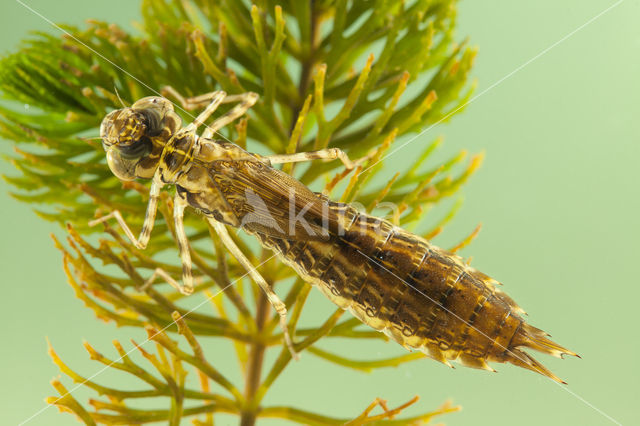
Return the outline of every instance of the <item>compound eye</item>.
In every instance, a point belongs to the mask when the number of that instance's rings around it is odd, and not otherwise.
[[[123,158],[118,150],[112,147],[107,150],[107,162],[113,174],[120,179],[126,181],[131,181],[136,179],[135,171],[138,162],[139,158]]]
[[[125,145],[120,144],[116,147],[121,157],[128,160],[135,159],[140,159],[146,156],[152,152],[153,145],[150,139],[146,137],[142,137],[142,138],[134,140],[129,144]]]
[[[101,124],[100,129],[100,136],[102,139],[105,150],[107,150],[109,146],[117,144],[118,136],[118,131],[114,125],[117,119],[121,112],[121,110],[114,110],[105,116]]]
[[[145,135],[147,130],[146,117],[142,114],[138,112],[138,113],[130,115],[127,119],[125,123],[124,128],[119,137],[121,146],[126,146],[137,143],[137,141],[141,139]]]
[[[150,120],[150,116],[152,119],[154,114],[127,108],[113,111],[106,116],[101,123],[100,134],[103,141],[103,145],[107,148],[111,146],[117,145],[122,149],[132,148],[132,152],[137,150],[131,147],[136,144],[142,139],[149,136],[149,123],[156,124],[155,121]]]

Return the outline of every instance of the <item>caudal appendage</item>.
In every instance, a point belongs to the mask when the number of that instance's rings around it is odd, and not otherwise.
[[[517,366],[528,369],[543,375],[559,383],[566,384],[563,380],[558,377],[530,355],[521,349],[525,347],[560,358],[566,355],[576,356],[580,358],[578,354],[561,346],[549,339],[549,335],[544,331],[525,323],[523,323],[518,329],[509,347],[503,354],[501,362],[508,362]]]

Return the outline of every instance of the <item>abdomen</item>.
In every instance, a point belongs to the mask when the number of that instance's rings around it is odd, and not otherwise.
[[[575,354],[547,339],[545,333],[527,324],[519,314],[523,311],[508,296],[495,287],[496,281],[464,264],[460,258],[437,247],[422,238],[401,229],[384,220],[360,213],[345,204],[331,203],[333,209],[339,209],[345,218],[344,232],[325,241],[303,241],[287,240],[256,234],[262,244],[278,253],[281,259],[294,268],[301,277],[318,287],[326,296],[343,309],[347,309],[364,323],[384,333],[403,346],[420,350],[429,356],[446,364],[453,359],[471,367],[490,369],[486,361],[509,362],[545,375],[555,380],[561,381],[543,366],[519,348],[526,346],[552,355]]]

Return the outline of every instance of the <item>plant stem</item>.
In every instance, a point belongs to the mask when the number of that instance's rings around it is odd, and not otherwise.
[[[245,397],[246,405],[242,410],[240,422],[240,426],[253,426],[255,423],[258,406],[255,396],[259,387],[264,359],[264,355],[266,347],[261,338],[256,340],[251,346],[245,383]],[[258,334],[262,332],[269,315],[271,305],[263,292],[260,292],[257,303],[256,316],[256,326]]]
[[[300,79],[298,89],[299,95],[299,99],[297,103],[290,108],[293,110],[289,131],[289,136],[293,131],[303,105],[306,98],[306,94],[310,85],[313,68],[315,64],[316,49],[319,42],[319,34],[318,30],[319,22],[319,18],[314,7],[311,8],[310,27],[310,40],[309,45],[310,47],[308,52],[302,52],[305,56],[302,62],[302,66],[300,74]]]

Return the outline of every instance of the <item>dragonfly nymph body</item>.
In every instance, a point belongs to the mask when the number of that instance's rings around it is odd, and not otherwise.
[[[143,98],[131,106],[109,113],[102,122],[101,132],[109,166],[121,180],[152,179],[149,202],[142,232],[137,240],[117,210],[94,221],[93,225],[115,217],[128,236],[140,249],[147,246],[155,217],[160,190],[166,184],[175,184],[174,218],[183,268],[183,284],[179,283],[159,268],[146,283],[150,284],[159,276],[186,295],[194,291],[189,246],[182,222],[185,208],[191,206],[203,214],[231,253],[246,269],[251,278],[264,290],[280,317],[286,343],[294,356],[293,344],[286,330],[286,307],[230,237],[226,225],[239,228],[256,237],[263,246],[272,250],[304,279],[317,287],[332,301],[370,326],[406,347],[420,350],[429,356],[446,364],[454,360],[471,367],[489,369],[487,362],[506,362],[535,371],[557,381],[562,381],[523,350],[529,348],[558,357],[576,354],[549,340],[544,332],[526,323],[514,301],[496,287],[498,282],[465,264],[461,259],[386,221],[359,211],[348,204],[334,202],[312,191],[294,178],[272,166],[279,163],[326,159],[340,159],[348,169],[354,165],[340,149],[285,155],[262,156],[248,152],[233,143],[213,139],[216,132],[245,113],[259,98],[253,93],[233,95],[217,92],[185,99],[169,87],[165,92],[176,98],[187,108],[206,107],[192,123],[183,128],[170,100],[160,96]],[[200,136],[196,133],[222,102],[238,104],[207,126]]]

